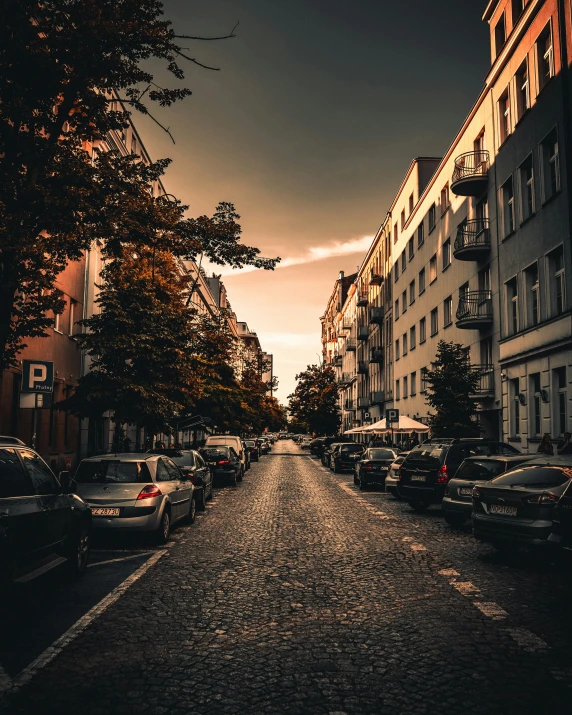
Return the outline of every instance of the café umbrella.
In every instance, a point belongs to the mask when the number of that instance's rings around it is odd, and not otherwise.
[[[429,427],[422,423],[406,416],[400,415],[398,423],[389,423],[384,419],[381,420],[367,427],[360,428],[361,433],[368,433],[385,434],[390,432],[399,433],[421,432],[425,433],[429,432]]]

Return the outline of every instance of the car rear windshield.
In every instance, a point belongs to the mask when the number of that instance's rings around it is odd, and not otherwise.
[[[455,475],[455,479],[468,480],[490,480],[506,471],[505,462],[498,460],[484,460],[468,460],[463,463]]]
[[[170,457],[175,464],[179,466],[192,466],[194,463],[194,454],[190,451],[181,451],[177,454],[170,455]]]
[[[363,451],[364,447],[361,445],[356,444],[354,445],[344,445],[340,448],[341,453],[352,453],[358,451]]]
[[[520,486],[539,489],[559,486],[569,481],[572,477],[572,469],[553,466],[543,466],[541,467],[525,466],[502,475],[493,480],[494,486],[504,486],[513,487]]]
[[[78,483],[148,483],[152,481],[148,466],[145,461],[132,461],[126,462],[110,460],[103,460],[99,461],[85,461],[79,464],[74,480]]]
[[[201,451],[201,455],[206,459],[221,458],[227,458],[229,454],[229,448],[221,447],[216,448],[206,448]]]
[[[248,447],[255,447],[256,445],[254,441],[252,441],[248,440],[250,441],[245,441],[245,445]]]
[[[406,458],[406,464],[408,465],[414,463],[422,463],[430,467],[436,468],[440,467],[444,459],[446,452],[446,448],[441,445],[426,445],[412,450]]]
[[[388,449],[369,449],[368,454],[369,458],[374,460],[381,459],[395,459],[395,453]]]

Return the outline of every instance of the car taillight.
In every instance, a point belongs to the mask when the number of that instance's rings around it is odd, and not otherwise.
[[[559,498],[554,495],[549,493],[543,493],[529,496],[524,498],[523,501],[525,504],[544,505],[555,504]]]
[[[476,500],[481,500],[483,495],[481,491],[478,487],[474,487],[472,491],[472,498]]]
[[[230,460],[226,459],[221,460],[217,461],[217,465],[229,465],[231,464]]]
[[[402,480],[403,476],[402,472],[402,468],[401,465],[398,469],[398,479],[401,480]]]
[[[447,483],[449,478],[448,473],[448,469],[446,465],[444,465],[439,469],[437,477],[437,483],[441,484],[445,484]]]
[[[364,465],[364,469],[368,471],[372,471],[373,469],[373,465],[370,463],[366,463],[368,464]]]
[[[157,497],[162,495],[161,490],[154,484],[150,485],[144,487],[138,495],[137,500],[149,499]]]

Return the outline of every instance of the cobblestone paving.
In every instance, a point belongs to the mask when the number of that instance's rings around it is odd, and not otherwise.
[[[290,442],[279,442],[271,455],[254,465],[239,488],[218,491],[213,508],[164,557],[22,689],[6,701],[2,713],[158,714],[279,713],[328,714],[471,713],[486,715],[539,712],[572,713],[572,689],[568,688],[570,663],[569,575],[548,564],[501,560],[488,547],[477,545],[469,534],[449,529],[436,514],[414,515],[408,507],[378,492],[359,493],[348,475],[333,475]]]

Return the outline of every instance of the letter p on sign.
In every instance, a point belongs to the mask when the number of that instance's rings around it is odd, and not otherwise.
[[[45,364],[41,364],[31,363],[30,368],[29,378],[29,382],[28,386],[31,391],[35,391],[36,384],[43,384],[46,382],[47,374],[47,368]]]

